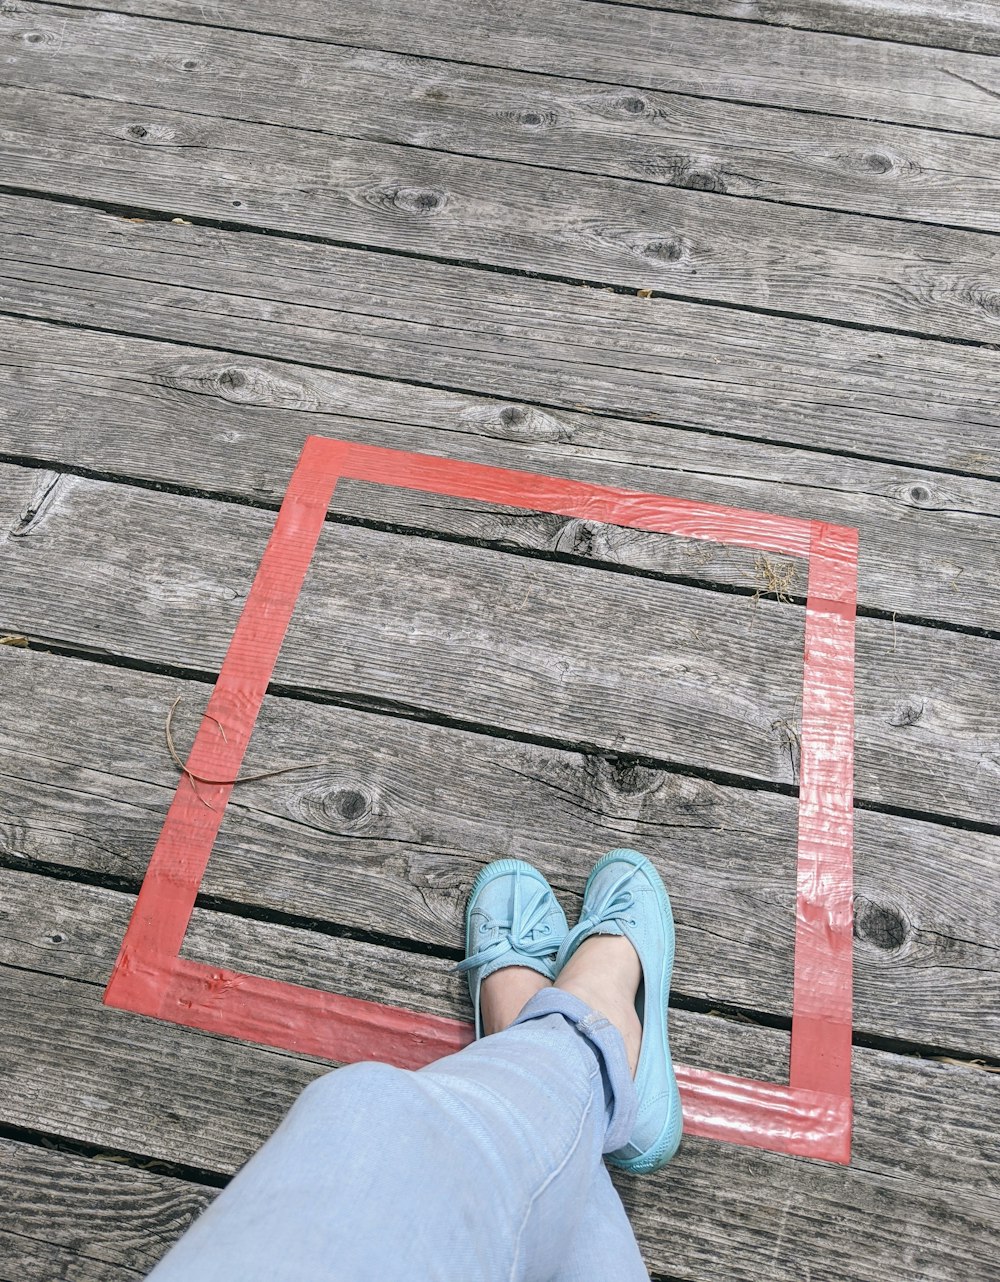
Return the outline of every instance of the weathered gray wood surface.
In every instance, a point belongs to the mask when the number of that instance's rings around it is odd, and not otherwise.
[[[797,771],[788,744],[799,715],[804,612],[798,607],[572,564],[544,561],[419,537],[329,524],[322,535],[275,670],[277,683],[349,702],[393,707],[407,715],[446,718],[605,752],[628,754],[775,783],[796,783]],[[217,672],[275,518],[269,513],[234,505],[1,465],[0,513],[8,535],[0,552],[5,588],[2,627],[88,652],[175,665],[206,674]],[[870,802],[995,824],[1000,816],[996,698],[983,688],[983,676],[1000,668],[1000,641],[938,629],[862,617],[857,623],[856,796]]]
[[[260,31],[552,74],[604,80],[703,96],[805,109],[825,114],[910,123],[997,136],[1000,132],[1000,70],[990,57],[740,22],[718,21],[698,16],[576,0],[552,0],[543,6],[520,0],[484,8],[456,6],[443,0],[373,0],[363,8],[302,0],[292,10],[260,0],[105,0],[105,7],[121,13],[145,14],[243,30]],[[204,55],[205,41],[192,48],[191,62]],[[72,7],[89,7],[89,0],[66,0]]]
[[[822,116],[591,82],[230,31],[213,30],[210,59],[187,69],[188,54],[204,33],[186,25],[24,4],[0,16],[5,65],[8,166],[16,165],[19,185],[148,204],[169,198],[170,208],[209,211],[216,218],[329,230],[331,209],[314,138],[272,129],[233,132],[234,120],[336,134],[323,147],[340,149],[346,137],[607,175],[707,192],[1000,231],[1000,142],[845,118],[832,123]],[[293,212],[288,199],[288,167],[310,185],[309,200]],[[714,238],[708,205],[706,235]],[[245,152],[234,173],[234,153]]]
[[[0,1279],[4,1282],[121,1282],[144,1277],[169,1245],[213,1198],[214,1190],[156,1172],[118,1163],[111,1157],[86,1157],[0,1138]],[[43,897],[49,887],[38,886]]]
[[[873,1274],[917,1281],[954,1278],[957,1258],[964,1278],[992,1279],[998,1223],[996,1110],[1000,1081],[983,1071],[859,1049],[855,1054],[855,1163],[848,1169],[687,1138],[676,1161],[654,1177],[620,1184],[650,1268],[695,1279],[801,1279],[869,1282]],[[298,1090],[324,1068],[314,1061],[151,1021],[99,1005],[108,945],[125,920],[131,898],[112,892],[6,873],[3,878],[8,917],[1,925],[0,957],[18,956],[17,967],[3,966],[3,981],[17,1022],[0,1049],[6,1084],[0,1115],[96,1143],[229,1173],[264,1139]],[[778,1072],[786,1035],[707,1016],[676,1012],[672,1038],[678,1056],[690,1062],[717,1058]],[[356,945],[325,939],[306,942],[306,932],[260,926],[258,952],[245,940],[247,969],[286,952],[309,958],[316,950],[329,958],[327,973],[335,984],[339,959]],[[440,991],[440,965],[414,954],[408,964],[422,979],[429,1008]],[[199,913],[210,936],[217,915]],[[96,1055],[103,1073],[93,1076]]]
[[[355,711],[269,697],[252,743],[252,766],[319,761],[311,770],[242,786],[234,793],[202,889],[216,899],[456,950],[462,948],[465,897],[477,870],[492,857],[526,857],[543,869],[575,914],[584,880],[598,854],[618,844],[637,846],[657,860],[671,888],[679,939],[674,991],[696,999],[790,1014],[796,816],[794,799],[695,780],[552,749]],[[207,694],[202,684],[0,648],[0,693],[6,713],[0,732],[0,856],[8,863],[95,875],[138,886],[177,779],[162,742],[166,709],[181,694],[177,731],[182,750],[190,742]],[[952,1049],[955,1053],[1000,1056],[998,903],[975,889],[990,881],[1000,850],[997,837],[860,810],[856,817],[855,1027],[862,1033]],[[404,970],[392,970],[392,991],[405,1002],[412,991]]]
[[[644,0],[644,7],[822,31],[993,55],[1000,53],[1000,8],[995,0]],[[630,0],[604,0],[605,3],[630,3]]]
[[[158,111],[138,122],[132,106],[19,92],[7,108],[19,123],[0,163],[2,184],[217,220],[239,214],[240,221],[359,245],[635,290],[648,288],[691,299],[981,343],[1000,342],[1000,239],[994,234],[756,201],[721,199],[702,192],[414,148],[285,130]],[[181,140],[181,146],[137,146],[128,134],[137,127]]]
[[[1000,380],[997,239],[998,60],[899,40],[984,48],[993,20],[979,3],[724,0],[705,18],[705,0],[450,7],[437,0],[274,6],[256,0],[78,0],[1,6],[3,183],[59,200],[4,197],[0,309],[0,585],[0,631],[30,631],[70,654],[0,649],[0,1118],[12,1137],[0,1142],[0,1282],[117,1282],[139,1277],[212,1191],[149,1171],[47,1150],[49,1134],[225,1175],[240,1165],[323,1064],[105,1009],[99,999],[175,783],[162,720],[179,693],[178,742],[188,742],[249,582],[302,439],[313,432],[860,526],[862,607],[858,678],[859,796],[855,880],[855,1024],[859,1042],[953,1059],[1000,1056],[996,865],[1000,849],[1000,761],[995,674],[1000,614],[995,582]],[[786,1021],[790,1002],[795,820],[794,778],[802,604],[753,603],[753,554],[364,486],[340,489],[278,674],[297,698],[267,698],[248,767],[323,759],[308,770],[236,789],[184,947],[185,956],[465,1019],[470,1010],[452,966],[469,882],[488,858],[515,853],[539,864],[575,911],[589,863],[612,844],[649,850],[671,883],[679,925],[674,1048],[685,1062],[779,1079],[787,1072],[788,1034],[739,1020]],[[658,1178],[621,1185],[649,1264],[673,1280],[992,1282],[1000,1241],[996,1076],[952,1062],[855,1049],[856,1140],[848,1170],[694,1140]],[[789,29],[830,24],[887,42]],[[170,224],[173,217],[219,220],[232,230]],[[644,300],[623,292],[652,287],[680,297]]]
[[[276,506],[307,434],[316,433],[616,486],[854,526],[860,534],[859,601],[863,608],[1000,631],[1000,594],[996,593],[994,560],[1000,510],[1000,488],[995,482],[702,433],[566,410],[556,411],[326,370],[0,317],[0,454]],[[763,582],[752,551],[437,497],[433,501],[409,491],[343,483],[334,495],[334,513],[661,574],[754,590]],[[794,596],[805,591],[805,572],[798,574]]]
[[[870,335],[836,327],[660,299],[623,298],[599,289],[583,289],[336,247],[162,222],[139,224],[91,210],[0,196],[8,253],[0,268],[0,308],[17,313],[306,363],[569,409],[585,409],[766,441],[791,443],[996,478],[1000,476],[1000,358],[997,353],[890,334]],[[543,416],[505,425],[504,435],[546,444],[562,431]]]

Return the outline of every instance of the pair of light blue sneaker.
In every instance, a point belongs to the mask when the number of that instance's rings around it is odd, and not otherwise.
[[[467,974],[474,1008],[477,1038],[481,1037],[480,990],[484,978],[505,966],[526,966],[552,980],[585,939],[600,934],[625,936],[637,951],[644,975],[636,1008],[642,1022],[643,1034],[635,1082],[639,1105],[636,1123],[628,1144],[607,1157],[611,1164],[634,1173],[648,1173],[666,1164],[678,1149],[682,1127],[681,1106],[669,1050],[667,1012],[674,951],[674,927],[668,895],[653,864],[638,852],[618,848],[601,858],[587,881],[580,921],[572,930],[546,879],[527,862],[507,858],[489,864],[477,877],[469,898],[466,915],[466,959],[457,968]]]

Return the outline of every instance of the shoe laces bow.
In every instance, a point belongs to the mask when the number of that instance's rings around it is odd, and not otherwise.
[[[480,932],[484,934],[492,930],[499,930],[499,937],[458,964],[454,969],[460,973],[485,965],[510,952],[540,960],[556,951],[551,940],[552,927],[545,920],[551,910],[550,892],[546,886],[539,886],[528,899],[526,904],[522,905],[522,872],[518,868],[514,873],[514,880],[511,917],[510,921],[493,919],[481,923]],[[545,965],[553,978],[554,968]]]
[[[616,925],[620,933],[625,934],[625,926],[637,926],[636,918],[629,915],[635,901],[635,894],[629,887],[635,875],[635,869],[630,869],[606,889],[600,896],[593,896],[585,902],[578,924],[570,931],[561,947],[559,956],[562,963],[574,952],[578,942],[589,936],[602,933],[601,927],[610,924]]]
[[[634,892],[627,888],[634,878],[635,870],[630,869],[607,888],[601,897],[584,906],[578,927],[579,933],[594,933],[596,928],[607,923],[616,923],[620,928],[626,925],[636,926],[636,919],[627,915],[635,900]]]

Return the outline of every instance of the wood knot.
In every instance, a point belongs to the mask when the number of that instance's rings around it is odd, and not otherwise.
[[[448,100],[449,94],[442,88],[436,86],[427,89],[423,95],[427,100],[435,102],[444,102]]]
[[[920,162],[891,150],[874,150],[853,150],[838,154],[833,157],[847,172],[868,175],[881,175],[890,174],[901,177],[918,175],[923,172]]]
[[[564,534],[569,546],[559,546],[559,551],[568,551],[575,556],[594,556],[594,543],[596,536],[596,530],[588,520],[567,520],[563,527]]]
[[[726,195],[728,189],[725,173],[718,165],[689,156],[678,155],[671,158],[669,172],[670,177],[674,184],[688,189],[715,192]],[[749,185],[756,185],[755,180],[749,179]]]
[[[896,953],[902,948],[910,933],[910,926],[898,907],[876,903],[859,895],[855,901],[854,933],[855,937],[886,953]]]
[[[519,404],[513,404],[499,408],[492,406],[476,407],[463,413],[462,421],[476,425],[478,433],[502,440],[520,442],[568,442],[572,435],[570,426],[536,408]]]
[[[176,139],[175,130],[169,126],[160,124],[133,123],[125,127],[122,135],[128,140],[142,143],[146,145],[168,145],[174,143]]]
[[[606,792],[621,797],[639,797],[656,791],[663,783],[663,776],[661,772],[641,765],[626,757],[613,757],[611,758],[599,758],[596,763],[597,776]]]
[[[617,122],[637,119],[644,116],[654,117],[658,114],[654,106],[643,95],[635,91],[605,92],[596,93],[576,100],[576,105],[584,107],[604,119]]]
[[[970,301],[986,316],[991,320],[1000,320],[1000,291],[984,287],[974,287],[969,292]]]
[[[924,700],[917,698],[909,698],[897,702],[892,713],[888,719],[888,724],[897,727],[905,727],[914,725],[922,716],[924,712]]]
[[[308,410],[316,408],[319,402],[318,394],[306,382],[295,380],[266,367],[251,364],[203,365],[195,363],[182,363],[161,372],[157,376],[160,384],[178,391],[214,396],[240,405],[253,404]]]
[[[36,530],[64,494],[68,481],[66,475],[53,471],[43,471],[40,476],[33,494],[12,525],[9,532],[10,538],[25,538]]]
[[[689,169],[682,173],[678,180],[678,185],[694,190],[726,194],[727,186],[724,178],[720,172],[711,170],[697,169]]]
[[[553,543],[553,550],[568,555],[589,558],[595,554],[595,547],[600,529],[588,520],[572,518],[564,521],[557,533]]]
[[[356,789],[342,789],[333,796],[333,807],[345,820],[355,821],[361,818],[369,808],[369,799],[361,792]]]
[[[238,368],[225,369],[219,374],[218,378],[219,386],[231,392],[245,388],[248,382],[247,374],[242,370]]]
[[[190,71],[197,68],[199,64],[194,58],[187,58],[182,61],[180,65],[181,69],[185,71]]]
[[[382,816],[376,795],[370,787],[355,780],[345,781],[342,777],[331,784],[329,777],[320,786],[308,788],[300,795],[297,805],[311,823],[335,833],[369,832],[379,826]]]
[[[506,406],[499,414],[500,421],[504,426],[515,428],[520,427],[527,423],[531,416],[530,410],[522,405]]]
[[[632,93],[620,96],[614,100],[614,108],[625,116],[634,117],[645,114],[649,108],[649,102],[640,95]]]
[[[399,186],[378,189],[374,196],[374,202],[384,207],[390,207],[409,214],[426,215],[442,208],[448,203],[445,193],[426,188]]]
[[[873,151],[861,154],[861,165],[865,170],[875,173],[886,173],[893,169],[893,162],[890,157],[882,153]]]
[[[907,506],[915,509],[936,511],[945,510],[963,510],[966,506],[966,501],[961,494],[944,486],[936,478],[933,484],[929,484],[922,480],[903,483],[889,491],[890,495]]]
[[[642,770],[636,764],[623,759],[618,759],[611,764],[611,776],[613,784],[617,791],[625,795],[632,795],[644,791],[646,785]]]
[[[533,131],[550,127],[558,121],[558,114],[551,110],[539,111],[532,108],[503,114],[513,123]]]
[[[673,238],[652,240],[643,247],[643,253],[646,257],[669,263],[677,262],[683,258],[685,247],[683,241],[678,237]]]

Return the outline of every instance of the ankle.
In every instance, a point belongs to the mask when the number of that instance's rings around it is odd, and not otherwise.
[[[528,967],[518,966],[508,966],[494,972],[483,980],[480,991],[480,1012],[484,1036],[502,1031],[513,1023],[530,999],[543,989],[553,986],[546,977]]]
[[[635,1075],[642,1038],[642,1024],[635,1007],[635,999],[642,976],[641,963],[631,943],[622,936],[593,936],[583,942],[560,973],[555,986],[574,995],[611,1022],[622,1035],[631,1071]]]

